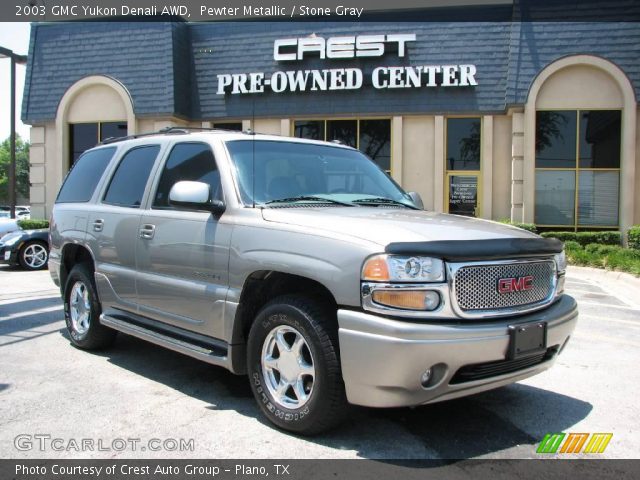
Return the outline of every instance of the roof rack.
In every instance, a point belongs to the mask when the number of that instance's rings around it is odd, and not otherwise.
[[[246,133],[252,134],[246,131],[242,132],[234,130],[228,130],[217,128],[198,127],[178,126],[164,127],[158,131],[119,137],[110,137],[105,139],[98,143],[98,145],[103,145],[115,143],[123,141],[157,135],[178,134],[187,134],[191,131],[223,132]]]

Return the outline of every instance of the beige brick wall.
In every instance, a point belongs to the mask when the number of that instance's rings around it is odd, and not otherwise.
[[[486,160],[492,160],[492,194],[490,198],[492,203],[492,213],[491,218],[495,220],[510,218],[511,212],[511,202],[512,154],[512,116],[493,116],[493,151],[492,158]]]
[[[401,185],[408,191],[415,191],[421,195],[426,210],[434,210],[434,150],[433,146],[434,140],[434,116],[412,116],[403,118],[402,153],[403,163]]]
[[[31,212],[32,218],[48,218],[48,213],[46,207],[46,151],[47,149],[45,144],[46,138],[46,125],[33,125],[30,130],[30,140],[31,144],[29,157],[30,169],[29,181],[31,185],[30,188],[30,196]]]

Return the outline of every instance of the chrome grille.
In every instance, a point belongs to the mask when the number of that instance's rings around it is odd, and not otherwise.
[[[464,311],[499,310],[538,304],[550,299],[553,293],[555,270],[553,261],[541,261],[539,262],[526,262],[516,263],[462,266],[455,274],[454,288],[456,300],[460,309]],[[528,290],[499,293],[497,284],[500,279],[520,278],[526,276],[533,276],[532,288]]]

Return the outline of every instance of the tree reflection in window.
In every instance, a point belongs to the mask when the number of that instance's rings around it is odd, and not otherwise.
[[[331,120],[327,122],[327,141],[338,141],[345,145],[357,148],[357,120]]]
[[[571,168],[575,167],[576,159],[576,111],[537,111],[536,132],[536,168]]]
[[[390,172],[391,166],[391,119],[376,119],[348,120],[295,120],[294,125],[294,137],[317,140],[338,141],[346,145],[357,148],[368,156],[385,171]]]
[[[359,150],[369,157],[385,171],[390,171],[391,150],[390,146],[391,140],[391,133],[390,120],[386,119],[378,120],[364,120],[360,121],[360,129]]]
[[[615,227],[619,221],[619,180],[621,129],[621,112],[617,110],[571,110],[567,111],[538,111],[536,115],[536,150],[535,223],[544,226],[569,226],[577,230],[580,226]]]
[[[460,170],[475,171],[480,170],[481,146],[481,118],[449,118],[447,121],[447,170]]]

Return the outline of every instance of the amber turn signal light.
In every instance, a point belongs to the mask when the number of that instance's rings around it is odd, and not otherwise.
[[[440,304],[440,296],[436,291],[428,290],[378,290],[373,292],[372,298],[375,303],[394,308],[402,309],[430,311],[435,310]]]
[[[374,281],[389,281],[390,277],[388,268],[387,263],[385,258],[381,256],[377,256],[369,259],[365,264],[363,270],[362,276],[363,280]]]

